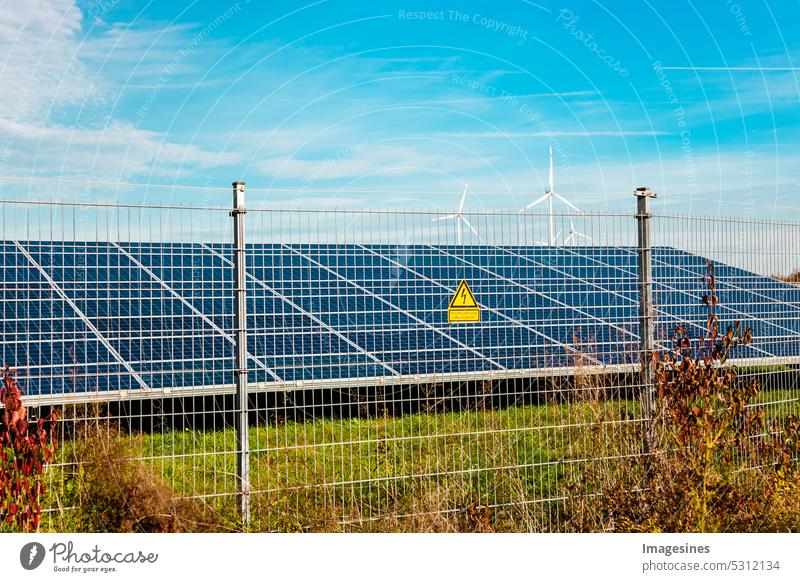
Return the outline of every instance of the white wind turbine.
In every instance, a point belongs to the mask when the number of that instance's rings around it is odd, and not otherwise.
[[[570,219],[570,228],[568,236],[565,238],[564,243],[565,245],[570,243],[574,238],[581,238],[587,241],[591,241],[590,237],[576,230],[573,223],[572,219]]]
[[[457,212],[436,218],[431,221],[456,220],[456,228],[457,244],[462,244],[462,223],[467,226],[470,230],[479,240],[483,241],[478,232],[464,215],[463,210],[468,189],[468,183],[465,183],[465,187],[463,192]]]
[[[580,214],[581,210],[574,205],[559,194],[554,191],[553,186],[553,158],[552,145],[550,145],[549,156],[549,179],[547,188],[544,195],[520,209],[519,213],[524,213],[525,211],[546,201],[548,206],[548,230],[550,245],[554,244],[557,237],[560,233],[556,234],[554,227],[553,204],[553,197],[557,198],[562,202]],[[583,235],[574,231],[574,227],[570,233],[570,237],[574,234]]]

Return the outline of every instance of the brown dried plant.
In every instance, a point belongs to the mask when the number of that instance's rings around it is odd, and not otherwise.
[[[606,461],[588,465],[583,475],[569,486],[570,497],[565,516],[570,528],[585,531],[759,531],[791,528],[797,521],[797,483],[798,424],[790,421],[770,440],[763,407],[753,406],[761,385],[755,380],[739,378],[736,367],[727,363],[732,351],[751,342],[752,330],[735,323],[720,331],[714,265],[708,262],[704,278],[705,293],[701,299],[707,310],[706,324],[700,338],[692,340],[684,324],[674,328],[671,351],[653,354],[652,365],[655,408],[653,418],[643,419],[633,431],[630,426],[612,433],[603,428],[602,451],[595,452]],[[780,516],[775,512],[777,481],[796,496],[788,501],[784,496]],[[781,450],[781,462],[776,472],[771,469],[776,450]],[[757,467],[768,465],[766,472]]]

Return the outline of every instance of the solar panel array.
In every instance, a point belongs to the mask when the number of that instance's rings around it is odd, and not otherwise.
[[[263,388],[348,383],[367,386],[377,382],[493,377],[559,368],[624,365],[635,362],[638,339],[637,251],[632,247],[511,245],[255,244],[247,245],[249,382]],[[5,241],[0,246],[3,322],[2,359],[18,369],[27,394],[100,393],[178,389],[221,390],[233,382],[233,265],[229,244]],[[792,358],[800,355],[794,338],[800,333],[800,287],[725,265],[717,265],[721,322],[741,321],[754,329],[754,343],[739,352],[740,358]],[[657,341],[663,348],[675,323],[688,322],[699,336],[706,316],[702,305],[704,257],[661,246],[653,252]],[[481,323],[447,324],[447,306],[460,280],[466,279],[483,311]]]

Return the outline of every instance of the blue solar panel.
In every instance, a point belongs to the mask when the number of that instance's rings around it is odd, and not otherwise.
[[[250,381],[259,386],[283,386],[288,383],[402,381],[470,374],[495,377],[544,368],[634,363],[638,336],[637,256],[634,248],[459,245],[256,244],[248,246],[247,320]],[[0,242],[3,361],[20,369],[28,394],[230,386],[233,368],[233,272],[230,245],[131,243]],[[800,355],[794,338],[800,333],[800,288],[732,266],[717,265],[721,322],[739,321],[754,328],[754,342],[738,354],[746,358],[793,357]],[[670,248],[655,248],[653,254],[656,341],[664,348],[676,323],[688,323],[698,336],[704,326],[705,311],[701,301],[705,258]],[[458,283],[467,280],[481,307],[481,323],[448,324],[447,307]]]

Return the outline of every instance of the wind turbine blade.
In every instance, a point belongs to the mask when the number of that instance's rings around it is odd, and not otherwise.
[[[551,241],[551,245],[555,244],[555,242],[561,234],[561,230],[559,230],[553,237],[553,238]]]
[[[520,209],[520,213],[521,213],[547,200],[549,194],[544,194],[544,195]]]
[[[577,212],[582,214],[582,211],[577,207],[562,196],[560,194],[553,192],[552,194],[562,202]]]
[[[455,218],[459,216],[458,214],[448,214],[450,215],[446,215],[432,219],[432,222],[435,221],[447,220]]]
[[[465,217],[462,216],[461,218],[466,225],[478,239],[478,240],[482,241],[483,240],[480,236],[478,232]]]
[[[565,244],[569,244],[571,241],[575,233],[574,232],[570,232],[570,234],[565,238],[564,243]]]
[[[569,236],[567,240],[571,240],[575,237],[582,238],[586,240],[591,240],[591,238],[575,229],[572,219],[570,219],[570,232]]]
[[[548,191],[553,192],[554,185],[553,168],[553,163],[552,144],[550,144],[549,157],[549,174]]]
[[[468,182],[465,182],[465,186],[462,195],[458,209],[458,210],[460,214],[463,210],[468,189]]]

